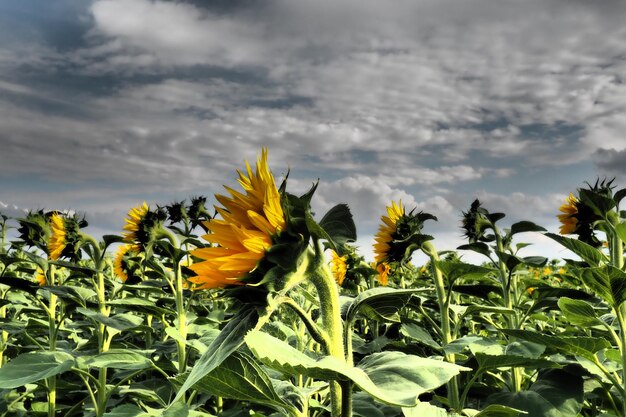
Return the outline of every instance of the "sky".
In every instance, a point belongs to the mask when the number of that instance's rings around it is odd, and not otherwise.
[[[569,192],[599,177],[616,178],[617,185],[626,186],[626,3],[619,0],[588,1],[578,0],[313,0],[185,0],[2,0],[0,10],[0,212],[16,217],[31,209],[72,210],[86,214],[93,236],[121,232],[128,209],[145,201],[154,207],[193,196],[223,193],[222,185],[236,186],[236,170],[268,148],[271,168],[279,180],[289,171],[288,191],[298,195],[320,180],[312,206],[318,218],[334,204],[348,203],[355,217],[361,254],[371,258],[371,245],[382,215],[392,199],[436,215],[439,221],[427,223],[423,232],[434,235],[436,248],[447,251],[463,244],[460,217],[477,197],[489,211],[508,214],[499,224],[504,228],[518,220],[530,220],[555,233],[558,229],[557,212]],[[520,254],[559,257],[565,253],[543,236],[529,233],[517,240],[535,243]]]

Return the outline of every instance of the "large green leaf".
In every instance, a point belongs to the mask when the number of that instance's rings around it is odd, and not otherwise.
[[[5,389],[9,389],[18,387],[35,382],[67,371],[75,365],[74,357],[67,353],[58,351],[56,352],[32,352],[23,354],[16,357],[0,368],[0,388]]]
[[[521,414],[526,416],[526,412],[521,410],[498,404],[491,404],[484,409],[471,417],[516,417]]]
[[[444,409],[430,404],[425,402],[419,402],[415,407],[407,408],[402,408],[403,416],[406,417],[450,417],[451,415]]]
[[[439,350],[441,347],[438,342],[436,342],[428,332],[418,325],[414,323],[404,323],[401,328],[401,332],[404,336],[423,344]]]
[[[170,314],[174,314],[173,310],[157,306],[153,301],[144,298],[132,297],[126,297],[128,298],[118,299],[107,302],[108,305],[116,306],[120,306],[128,310],[138,312],[144,314],[150,314],[158,316]]]
[[[545,232],[546,229],[529,221],[522,221],[515,223],[511,226],[509,235],[512,236],[518,233],[525,232]]]
[[[560,369],[552,369],[541,373],[536,382],[531,386],[529,390],[515,393],[505,392],[492,395],[488,400],[492,403],[501,404],[528,412],[527,417],[568,417],[577,416],[581,410],[584,397],[582,377]]]
[[[558,299],[558,305],[564,315],[569,321],[572,324],[586,327],[591,326],[603,325],[603,322],[598,317],[593,306],[585,301],[573,299],[566,297]]]
[[[595,353],[603,349],[610,347],[611,345],[607,340],[600,338],[581,336],[557,336],[547,335],[533,331],[505,329],[501,331],[508,335],[559,350],[563,352],[582,356],[593,361]]]
[[[48,291],[56,295],[61,299],[65,301],[71,301],[78,305],[85,307],[86,305],[85,303],[87,300],[96,296],[96,292],[88,288],[83,287],[79,287],[67,285],[60,286],[44,286],[39,288],[44,291]]]
[[[480,279],[486,275],[494,272],[494,268],[489,268],[466,263],[458,261],[446,261],[442,260],[437,262],[437,266],[441,271],[445,277],[449,285],[451,285],[456,281],[460,279]]]
[[[621,305],[626,299],[626,272],[623,271],[611,265],[606,265],[602,267],[592,268],[585,268],[582,273],[582,278],[585,284],[610,305],[615,308]]]
[[[240,352],[235,352],[224,360],[220,365],[197,382],[193,387],[200,391],[226,398],[266,405],[281,412],[287,410],[294,411],[294,407],[290,404],[283,401],[281,396],[275,391],[274,386],[270,378],[256,360],[248,355]]]
[[[256,325],[259,317],[257,310],[253,307],[241,308],[238,312],[221,331],[217,338],[215,338],[207,350],[196,362],[190,373],[182,385],[172,403],[176,403],[187,390],[216,368],[229,356],[234,352],[243,344],[245,334]]]
[[[326,232],[331,239],[336,243],[343,244],[355,241],[357,237],[356,228],[350,209],[347,204],[338,204],[329,210],[320,221],[319,224]]]
[[[129,370],[138,370],[151,368],[153,365],[152,361],[142,353],[128,349],[111,349],[109,351],[84,359],[84,365],[89,367],[100,368],[111,368]]]
[[[521,356],[505,355],[491,355],[478,352],[474,354],[480,370],[484,371],[501,368],[512,367],[522,367],[536,369],[556,367],[560,367],[560,365],[551,361],[543,359],[534,359]]]
[[[143,322],[143,318],[129,313],[117,314],[109,317],[95,311],[80,307],[77,311],[89,318],[110,328],[120,331],[127,331],[139,327]]]
[[[396,289],[388,287],[377,287],[365,291],[361,293],[351,301],[346,312],[346,322],[350,322],[354,320],[359,313],[367,318],[379,321],[389,321],[400,322],[398,311],[404,307],[412,296],[417,293],[423,291],[419,289]]]
[[[274,369],[290,375],[303,375],[322,380],[351,380],[361,389],[380,401],[392,405],[408,407],[415,405],[420,394],[438,387],[442,385],[465,368],[445,362],[408,355],[398,352],[386,352],[373,354],[367,357],[357,367],[353,367],[334,357],[326,356],[316,359],[308,356],[280,340],[260,331],[251,331],[245,338],[247,346],[259,360]]]
[[[583,260],[591,266],[598,266],[607,262],[608,260],[606,256],[602,252],[590,245],[581,241],[552,233],[545,233],[546,236],[556,241],[579,256]]]

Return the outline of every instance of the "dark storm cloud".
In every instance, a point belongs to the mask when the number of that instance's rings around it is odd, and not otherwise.
[[[619,175],[620,177],[626,175],[626,149],[620,150],[599,148],[594,155],[594,161],[601,172],[611,175]]]

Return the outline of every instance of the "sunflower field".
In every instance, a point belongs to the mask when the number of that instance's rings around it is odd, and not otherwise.
[[[207,209],[205,196],[160,207],[145,203],[129,210],[123,232],[96,239],[83,231],[87,220],[69,212],[35,210],[20,218],[0,217],[0,417],[25,416],[163,417],[240,416],[269,417],[397,417],[626,417],[626,274],[623,249],[626,238],[626,213],[618,208],[626,190],[617,190],[611,180],[598,181],[574,191],[560,208],[561,230],[555,234],[528,220],[507,224],[504,213],[491,212],[476,199],[461,216],[467,243],[457,248],[437,248],[437,238],[426,234],[436,215],[405,208],[401,201],[389,203],[374,241],[375,260],[365,260],[354,247],[357,233],[348,205],[338,203],[319,219],[310,211],[317,184],[300,197],[289,193],[286,180],[277,185],[263,149],[254,166],[247,163],[223,195],[215,195],[216,208]],[[552,260],[539,256],[523,257],[524,235],[542,233],[573,253],[575,259]],[[478,253],[485,261],[477,265],[462,261],[463,253]],[[423,266],[410,262],[418,252],[428,260]]]

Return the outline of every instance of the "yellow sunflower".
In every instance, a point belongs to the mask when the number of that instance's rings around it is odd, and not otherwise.
[[[35,278],[37,282],[40,286],[44,286],[47,284],[47,280],[43,270],[42,269],[38,267],[35,274]]]
[[[560,234],[570,234],[574,233],[578,225],[578,221],[577,217],[578,211],[577,204],[579,201],[571,192],[569,196],[566,200],[566,203],[562,205],[559,209],[563,214],[560,214],[557,216],[562,225],[560,228]]]
[[[126,271],[124,263],[124,259],[127,253],[132,249],[133,245],[127,244],[118,247],[114,260],[114,271],[116,276],[120,278],[124,282],[126,282],[128,278],[128,275]]]
[[[378,232],[375,236],[374,252],[375,254],[376,268],[379,272],[379,281],[384,285],[386,285],[390,266],[387,262],[390,257],[391,242],[393,241],[393,237],[396,232],[398,220],[405,214],[404,207],[400,201],[396,204],[393,200],[390,206],[387,207],[387,216],[381,216],[382,223],[379,228]]]
[[[126,224],[123,228],[126,232],[123,233],[123,238],[124,242],[131,245],[131,249],[137,252],[141,252],[142,246],[139,242],[139,234],[141,227],[141,223],[148,212],[149,208],[146,202],[133,208],[128,212],[128,216],[125,220]]]
[[[225,186],[231,196],[218,195],[214,196],[223,207],[215,207],[222,219],[213,219],[204,223],[210,233],[203,236],[205,240],[218,246],[195,249],[191,254],[203,260],[189,267],[198,275],[189,279],[197,285],[196,289],[219,288],[231,285],[242,285],[246,275],[255,269],[273,243],[273,238],[285,229],[286,224],[281,203],[281,197],[267,163],[267,150],[263,149],[262,154],[257,160],[255,173],[246,160],[246,173],[238,171],[239,177],[238,181],[246,194]]]
[[[347,270],[347,266],[346,262],[347,256],[340,256],[333,250],[331,252],[332,258],[331,263],[332,261],[332,272],[335,279],[340,286],[342,285],[345,279]]]
[[[58,213],[53,213],[50,218],[49,223],[51,227],[51,234],[48,246],[49,254],[50,259],[55,260],[59,259],[66,245],[66,238],[67,234],[64,221],[63,216]]]

